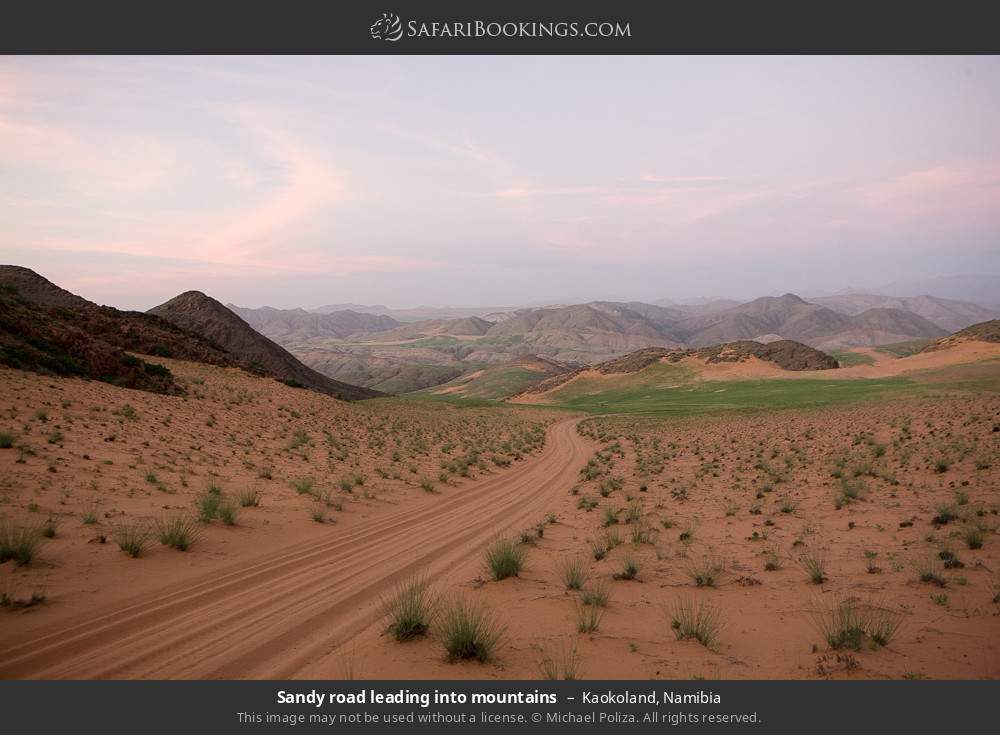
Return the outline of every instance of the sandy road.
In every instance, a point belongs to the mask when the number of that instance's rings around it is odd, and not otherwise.
[[[74,617],[48,631],[21,640],[0,642],[0,678],[290,678],[377,621],[378,600],[399,581],[415,571],[440,582],[467,582],[477,566],[483,547],[494,534],[540,521],[557,495],[568,490],[592,448],[576,431],[574,418],[550,426],[545,447],[537,456],[508,471],[445,492],[441,497],[419,507],[393,510],[360,528],[334,532],[328,540],[293,543],[276,553],[231,564],[208,575],[203,573],[110,607],[74,611]]]

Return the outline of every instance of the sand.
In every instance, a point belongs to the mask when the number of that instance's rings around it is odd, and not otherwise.
[[[18,465],[17,450],[1,450],[3,515],[16,520],[61,513],[60,498],[70,489],[57,534],[29,567],[2,569],[24,592],[44,588],[45,602],[22,610],[0,612],[0,677],[12,678],[538,678],[540,658],[577,651],[579,678],[995,678],[1000,672],[1000,542],[995,531],[1000,500],[1000,397],[993,395],[757,416],[676,421],[556,418],[533,409],[467,409],[396,402],[351,406],[230,371],[171,363],[205,397],[173,400],[102,385],[4,372],[4,422],[27,427],[34,454]],[[508,631],[490,662],[447,662],[438,631],[402,645],[385,634],[378,601],[414,571],[425,575],[444,598],[459,594],[487,606]],[[213,522],[188,552],[156,544],[139,560],[92,540],[119,516],[150,517],[165,507],[184,508],[213,478],[228,490],[242,483],[259,483],[266,493],[261,507],[244,509],[235,528]],[[545,446],[504,467],[490,465],[424,493],[416,478],[436,475],[448,443],[472,434],[502,450],[476,422],[516,435],[540,420],[547,424]],[[815,613],[845,599],[880,606],[899,616],[901,628],[886,645],[832,651],[814,623]],[[528,548],[527,565],[517,578],[489,581],[481,556],[494,535],[533,527],[552,513],[555,519]],[[577,592],[565,590],[559,569],[571,556],[585,560],[591,585],[607,584],[612,596],[596,633],[576,632]],[[308,519],[317,502],[294,493],[286,481],[307,473],[326,483],[350,470],[368,474],[323,525]],[[708,600],[726,623],[713,648],[674,636],[670,614],[679,600]],[[398,425],[405,449],[423,436],[429,454],[403,457],[420,465],[397,480],[374,476],[395,445],[370,450],[364,443],[384,420],[383,439]],[[614,508],[623,543],[595,562],[590,542],[604,537],[603,506]],[[687,571],[709,557],[724,564],[713,588],[696,588]],[[827,581],[812,585],[798,560],[813,551],[826,557]],[[79,523],[78,504],[93,495],[103,498],[97,527]],[[333,429],[352,459],[331,461],[321,428]],[[837,464],[862,497],[836,509],[843,481],[833,475]],[[983,548],[967,549],[961,533],[975,523],[985,528]],[[628,553],[639,562],[638,580],[613,580]],[[607,474],[586,481],[579,472],[599,451]],[[928,559],[945,587],[919,582],[916,567]],[[316,446],[288,450],[296,426],[304,427]],[[958,555],[964,567],[945,570],[936,555],[944,548]],[[931,520],[948,503],[960,518],[938,528]],[[175,494],[148,487],[144,477],[150,466]],[[765,548],[781,558],[781,570],[764,571]],[[139,418],[110,417],[127,399]],[[602,498],[599,487],[611,476],[622,484]],[[49,445],[44,438],[58,423],[63,443]],[[581,496],[598,501],[593,512],[577,507]],[[876,574],[866,570],[865,550],[875,553]],[[256,477],[263,465],[273,467],[274,481]],[[43,407],[50,415],[44,423],[32,417]],[[629,542],[636,527],[647,538]],[[238,404],[242,390],[255,396]]]

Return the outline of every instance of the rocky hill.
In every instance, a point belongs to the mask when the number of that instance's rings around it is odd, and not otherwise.
[[[938,340],[923,348],[922,352],[930,352],[946,348],[959,343],[969,341],[1000,342],[1000,319],[995,319],[970,326]]]
[[[11,367],[38,372],[85,377],[125,387],[162,392],[176,392],[180,390],[167,369],[140,359],[128,353],[169,357],[224,366],[234,364],[224,350],[209,340],[149,314],[119,310],[94,304],[58,287],[31,270],[13,266],[0,266],[0,363]]]
[[[255,330],[239,316],[216,300],[198,291],[188,291],[152,309],[148,313],[209,339],[220,346],[235,363],[252,371],[268,374],[289,384],[302,386],[346,400],[355,400],[377,396],[377,392],[331,379],[306,366],[286,350]]]
[[[633,352],[589,367],[566,371],[553,375],[522,391],[522,395],[546,392],[589,370],[595,371],[604,375],[616,375],[637,373],[659,361],[676,362],[691,357],[698,358],[708,364],[742,362],[752,357],[772,363],[785,370],[794,371],[837,369],[839,365],[836,359],[807,345],[790,340],[779,340],[765,344],[754,341],[739,341],[695,349],[677,349],[649,348]]]

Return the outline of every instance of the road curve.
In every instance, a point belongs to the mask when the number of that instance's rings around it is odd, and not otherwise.
[[[443,578],[458,565],[478,556],[493,535],[540,521],[556,496],[570,487],[591,450],[588,442],[576,432],[577,419],[566,419],[549,426],[545,447],[539,454],[512,469],[451,490],[421,508],[391,511],[357,529],[333,533],[328,540],[293,543],[278,552],[247,560],[166,587],[112,608],[96,609],[76,622],[0,648],[0,678],[115,679],[292,678],[314,661],[375,623],[380,597],[414,571],[434,580]]]

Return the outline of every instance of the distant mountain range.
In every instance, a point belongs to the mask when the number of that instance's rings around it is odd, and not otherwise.
[[[744,303],[728,300],[703,300],[690,304],[601,301],[503,310],[443,310],[455,316],[406,322],[388,314],[338,308],[342,303],[313,310],[226,306],[201,292],[188,291],[146,313],[121,311],[92,303],[58,287],[32,271],[15,266],[0,266],[0,279],[8,315],[0,327],[0,344],[10,365],[14,356],[26,364],[64,361],[74,372],[162,390],[171,389],[155,376],[149,377],[124,353],[133,352],[232,365],[346,399],[371,397],[381,392],[401,393],[436,388],[483,396],[531,381],[535,374],[548,377],[648,349],[685,350],[737,342],[768,344],[790,339],[821,351],[933,339],[1000,317],[1000,310],[966,301],[924,295],[903,297],[863,293],[843,293],[805,300],[794,294],[761,297]]]
[[[766,343],[788,338],[825,351],[937,338],[967,326],[996,317],[1000,312],[974,303],[927,296],[901,298],[874,294],[851,293],[806,300],[793,294],[763,297],[744,303],[731,300],[702,300],[694,304],[595,301],[583,304],[542,306],[445,319],[437,318],[405,323],[384,315],[368,315],[368,322],[359,311],[343,310],[321,315],[303,310],[233,309],[266,335],[286,346],[305,363],[338,379],[393,392],[428,389],[488,366],[510,364],[537,356],[571,367],[596,363],[645,348],[700,348],[723,343],[751,340]]]

